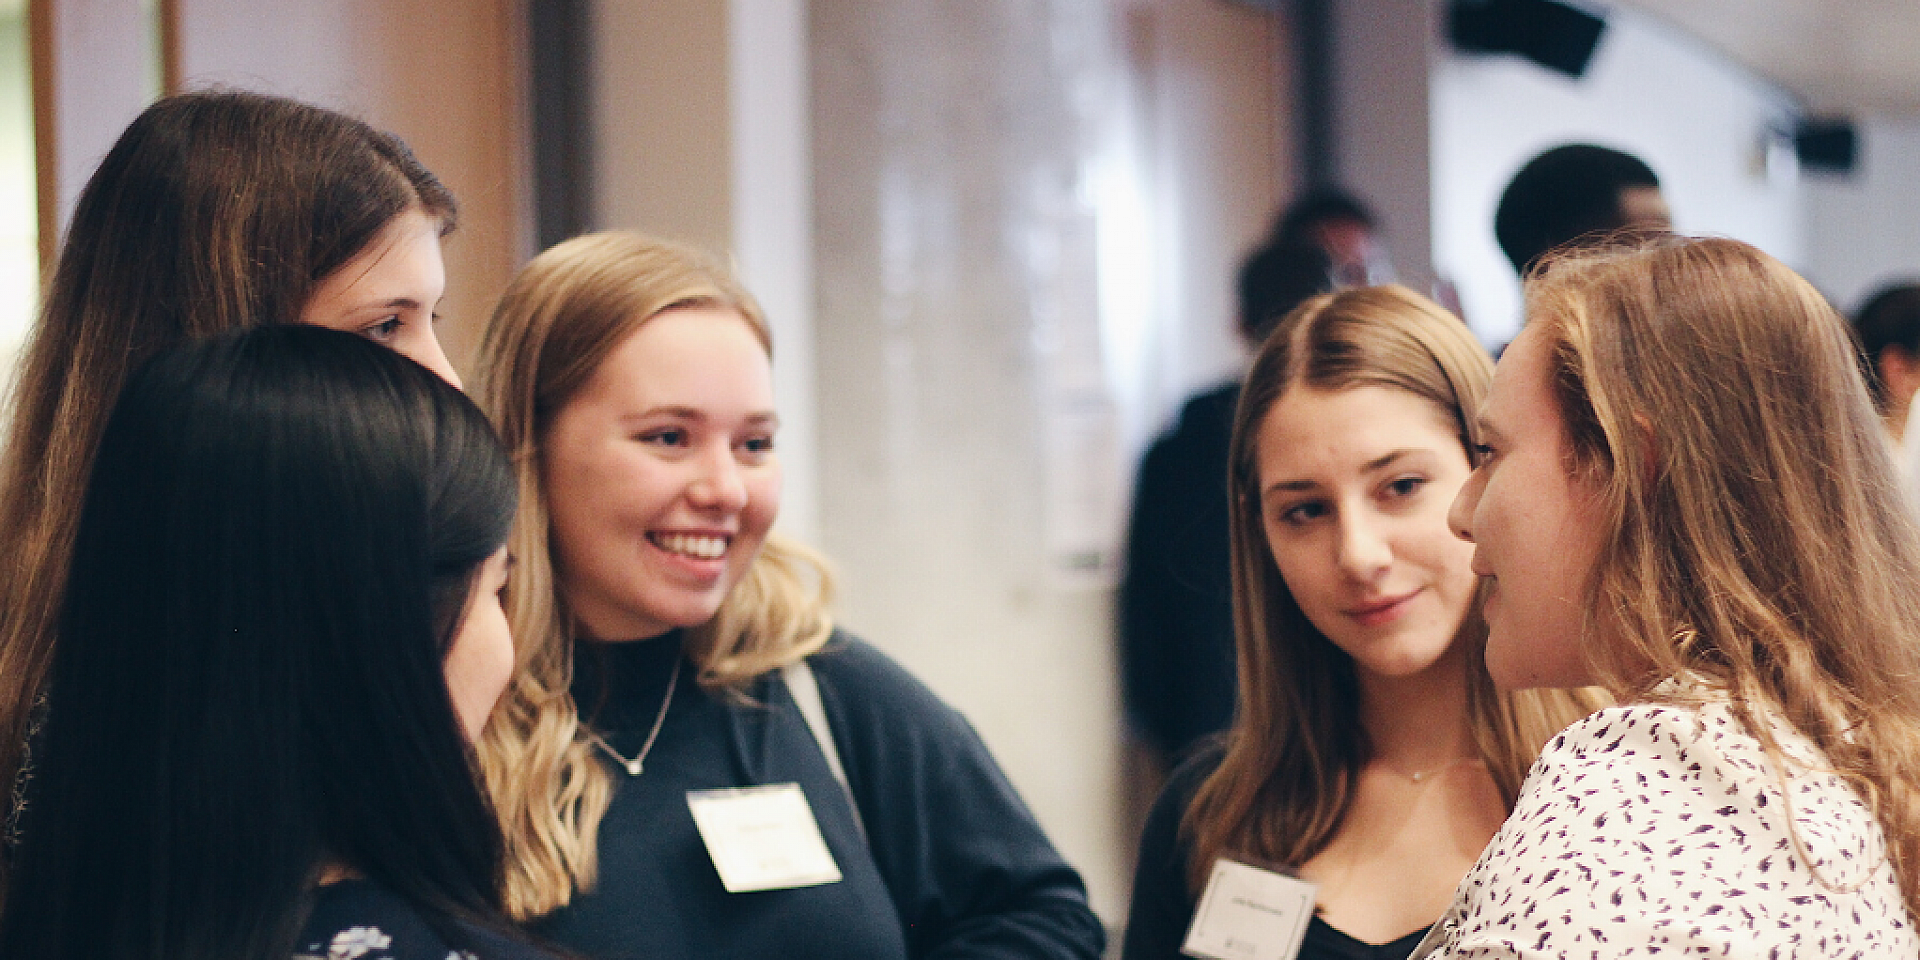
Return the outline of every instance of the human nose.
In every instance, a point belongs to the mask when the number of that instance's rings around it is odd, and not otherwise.
[[[1474,542],[1471,526],[1484,484],[1484,472],[1477,468],[1469,476],[1456,495],[1449,508],[1447,520],[1450,529],[1456,537],[1470,543]]]
[[[722,446],[700,459],[698,472],[688,487],[689,499],[697,506],[731,513],[743,509],[747,501],[747,490],[741,467],[733,455],[731,449]]]
[[[1387,539],[1378,528],[1375,519],[1348,510],[1341,518],[1339,529],[1338,563],[1345,574],[1361,582],[1374,580],[1393,563],[1393,551]]]
[[[447,355],[435,332],[427,325],[424,335],[402,352],[423,366],[437,374],[457,389],[464,390],[464,385]]]

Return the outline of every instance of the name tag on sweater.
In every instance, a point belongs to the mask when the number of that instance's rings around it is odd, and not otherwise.
[[[1300,950],[1308,924],[1315,912],[1316,884],[1222,858],[1217,861],[1199,901],[1181,951],[1186,955],[1207,960],[1294,960]]]
[[[825,842],[804,793],[798,782],[750,787],[689,791],[686,797],[697,828],[727,892],[736,893],[805,887],[840,881],[843,877]]]

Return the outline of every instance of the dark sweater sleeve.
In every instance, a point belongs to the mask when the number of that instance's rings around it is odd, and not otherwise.
[[[1130,721],[1165,758],[1178,758],[1192,743],[1229,725],[1235,694],[1234,640],[1231,605],[1227,464],[1237,387],[1230,385],[1190,399],[1175,427],[1152,443],[1140,463],[1128,526],[1125,564],[1117,598],[1123,692]]]
[[[1180,823],[1200,784],[1219,764],[1222,757],[1217,747],[1205,749],[1176,769],[1152,808],[1142,832],[1122,955],[1123,960],[1182,960],[1181,948],[1196,905],[1196,899],[1189,891],[1186,876],[1191,851],[1179,835]]]
[[[898,912],[912,958],[1097,958],[1104,949],[1105,931],[1089,908],[1082,879],[1057,853],[968,722],[887,657],[858,639],[837,634],[826,650],[810,659],[876,862]]]

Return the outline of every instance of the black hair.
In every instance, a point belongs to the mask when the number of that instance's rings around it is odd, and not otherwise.
[[[1550,149],[1529,161],[1515,175],[1502,194],[1495,214],[1495,232],[1499,245],[1517,272],[1524,276],[1535,261],[1548,252],[1589,234],[1602,234],[1628,226],[1621,212],[1620,193],[1629,187],[1660,187],[1658,177],[1643,160],[1620,151],[1591,144],[1567,144]]]
[[[1910,281],[1883,286],[1857,310],[1852,319],[1852,327],[1863,373],[1877,409],[1885,414],[1891,400],[1887,393],[1888,388],[1881,375],[1878,362],[1883,350],[1893,346],[1902,348],[1915,357],[1920,357],[1920,283]]]
[[[1255,250],[1242,263],[1237,279],[1240,332],[1250,346],[1257,348],[1282,317],[1310,298],[1334,289],[1333,262],[1324,248],[1314,242],[1285,242],[1276,240]]]
[[[1367,205],[1351,194],[1335,188],[1322,188],[1290,203],[1276,220],[1269,239],[1276,244],[1306,244],[1319,243],[1313,229],[1330,221],[1350,221],[1358,223],[1371,231],[1377,229],[1377,220]]]
[[[455,920],[497,923],[502,840],[445,682],[443,663],[482,563],[505,543],[517,496],[511,465],[481,413],[455,389],[416,363],[353,334],[295,325],[266,325],[162,351],[131,378],[110,415],[84,497],[49,689],[50,713],[28,790],[11,889],[0,925],[0,955],[41,960],[95,960],[99,958],[285,960],[292,952],[323,866],[346,865],[407,900],[455,944],[464,941]]]

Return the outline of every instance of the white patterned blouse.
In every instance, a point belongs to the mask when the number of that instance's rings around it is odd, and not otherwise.
[[[1722,700],[1696,706],[1642,704],[1604,709],[1570,726],[1548,744],[1526,780],[1514,811],[1461,883],[1452,906],[1417,957],[1476,958],[1771,960],[1916,960],[1920,941],[1888,861],[1881,827],[1853,788],[1835,774],[1822,772],[1817,748],[1784,723],[1775,723],[1776,738],[1791,762],[1777,765]]]

